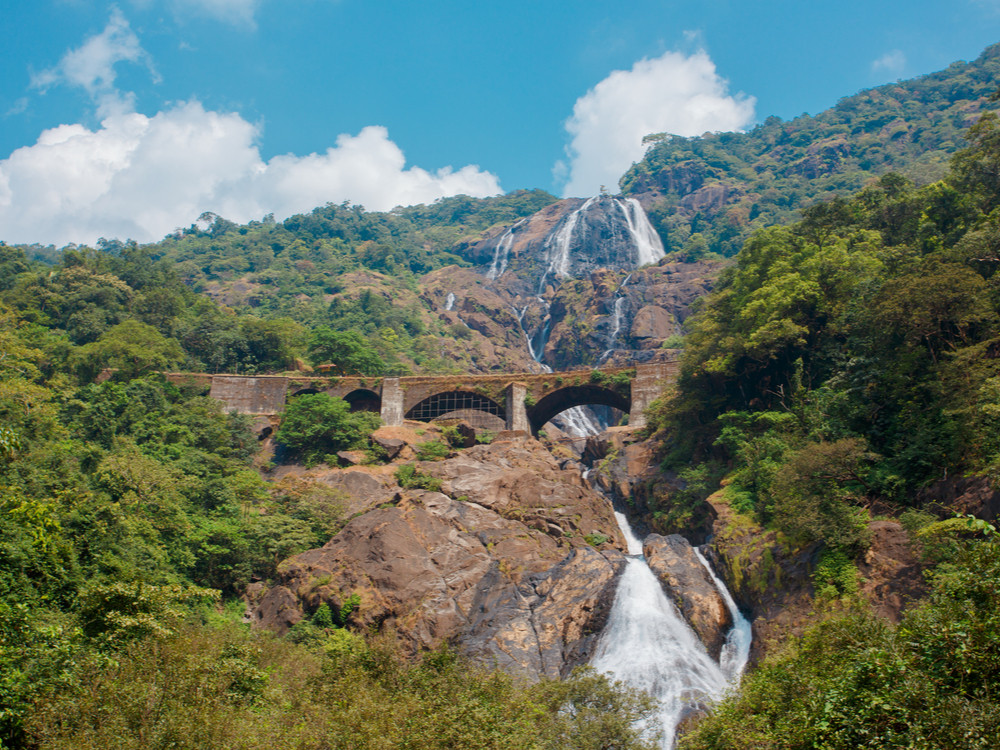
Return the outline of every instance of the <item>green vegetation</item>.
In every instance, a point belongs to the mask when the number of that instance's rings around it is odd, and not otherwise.
[[[727,477],[721,498],[795,548],[815,543],[819,554],[812,581],[824,617],[802,640],[768,661],[681,742],[683,748],[960,748],[993,746],[1000,724],[995,643],[1000,636],[1000,543],[995,529],[985,522],[961,518],[940,521],[920,507],[918,490],[955,475],[996,477],[1000,459],[995,418],[999,412],[1000,280],[1000,128],[996,115],[986,113],[968,132],[969,147],[956,153],[946,179],[920,187],[893,173],[852,196],[808,208],[801,223],[754,233],[689,324],[677,388],[652,411],[652,422],[666,446],[665,467],[679,470],[695,500]],[[857,562],[866,550],[873,507],[899,515],[932,563],[930,599],[895,626],[872,615],[860,602]],[[653,509],[676,514],[676,506]]]
[[[437,439],[433,439],[419,443],[413,446],[418,459],[424,461],[435,461],[442,460],[450,456],[452,452],[448,444]]]
[[[592,532],[584,535],[584,540],[590,545],[596,547],[604,544],[609,541],[610,537],[602,533],[596,532]]]
[[[906,506],[918,488],[944,475],[965,472],[992,474],[1000,461],[994,421],[1000,372],[992,352],[1000,338],[1000,302],[995,292],[1000,257],[993,247],[1000,201],[993,170],[1000,161],[996,117],[987,114],[969,133],[970,148],[957,154],[949,178],[919,189],[895,174],[849,198],[807,209],[804,221],[791,227],[763,230],[751,238],[689,326],[677,394],[663,403],[654,423],[674,438],[668,464],[680,468],[697,461],[730,461],[731,485],[727,491],[763,522],[772,524],[800,543],[816,540],[850,552],[865,546],[866,506],[873,501]]]
[[[620,182],[624,193],[638,195],[656,190],[661,196],[648,212],[668,251],[690,261],[711,254],[734,256],[754,230],[795,221],[803,208],[855,192],[886,173],[898,172],[919,185],[941,178],[947,172],[949,155],[961,148],[964,131],[983,109],[995,106],[989,101],[1000,74],[1000,46],[989,47],[973,64],[957,63],[943,71],[904,82],[892,83],[842,99],[835,107],[815,116],[803,115],[785,123],[775,116],[747,133],[719,133],[690,138],[657,133],[645,139],[651,146],[643,160],[632,167]]]
[[[233,625],[213,628],[188,623],[171,636],[143,638],[112,652],[79,655],[72,682],[37,699],[23,727],[36,748],[191,748],[313,748],[322,747],[443,749],[472,747],[499,750],[583,748],[646,748],[630,727],[634,719],[651,714],[650,702],[637,694],[611,687],[605,679],[585,672],[565,682],[523,686],[508,676],[473,666],[446,649],[426,654],[417,664],[407,663],[387,641],[365,641],[338,629],[328,629],[316,642],[301,644],[251,632]]]
[[[319,393],[300,395],[290,400],[282,418],[281,424],[276,434],[276,440],[290,450],[294,456],[311,466],[322,461],[337,464],[335,453],[344,450],[367,447],[368,435],[380,426],[379,415],[363,411],[351,412],[349,404],[341,399]]]
[[[932,579],[933,590],[927,604],[908,613],[898,627],[863,611],[841,614],[814,627],[790,652],[769,661],[745,679],[739,693],[721,704],[679,743],[686,750],[741,750],[745,748],[854,750],[861,747],[959,750],[994,747],[1000,731],[1000,707],[996,698],[1000,685],[1000,658],[995,647],[1000,627],[1000,543],[993,527],[985,527],[986,535],[952,542],[950,558],[935,569]],[[837,566],[822,565],[824,571]]]
[[[397,468],[394,475],[397,483],[401,487],[409,489],[421,489],[436,492],[441,492],[442,480],[431,476],[420,470],[412,464],[405,464]]]

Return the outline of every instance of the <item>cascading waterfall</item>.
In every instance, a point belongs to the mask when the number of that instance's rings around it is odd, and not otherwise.
[[[656,262],[665,256],[662,240],[649,222],[648,218],[640,203],[634,198],[614,199],[614,201],[625,217],[627,227],[633,239],[636,250],[636,266],[638,267]]]
[[[752,625],[740,611],[728,589],[717,575],[700,548],[695,548],[696,556],[708,572],[721,595],[731,616],[733,624],[720,654],[720,666],[727,681],[731,683],[738,683],[748,661],[752,639]]]
[[[617,295],[613,307],[612,330],[609,336],[607,348],[598,359],[597,364],[601,364],[613,353],[618,336],[621,330],[624,313],[624,308],[627,302],[627,297],[622,296],[622,291],[628,283],[632,275],[630,272],[619,286],[615,293]]]
[[[527,221],[522,219],[507,229],[495,248],[493,261],[490,269],[487,273],[487,277],[491,280],[496,280],[506,269],[508,262],[509,253],[514,241],[514,230]]]
[[[533,339],[528,333],[523,323],[528,307],[524,306],[520,311],[512,307],[526,341],[529,352],[543,372],[552,372],[551,368],[542,361],[545,349],[551,329],[551,320],[548,314],[551,305],[539,296],[538,300],[546,310],[542,326]],[[573,407],[560,413],[555,419],[564,431],[576,437],[584,437],[598,434],[605,428],[593,420],[583,407]]]
[[[454,307],[456,300],[456,296],[453,292],[449,292],[446,298],[445,309],[447,311],[451,311]]]
[[[592,196],[568,216],[560,228],[546,240],[545,247],[547,251],[548,268],[542,276],[539,283],[538,295],[544,291],[546,281],[550,275],[556,278],[564,278],[570,275],[571,267],[571,251],[574,233],[583,215],[598,198]]]
[[[615,516],[627,541],[629,557],[626,568],[619,582],[610,616],[591,663],[597,670],[649,693],[660,703],[659,719],[663,729],[662,748],[673,748],[676,728],[687,712],[698,709],[719,698],[742,671],[749,649],[749,625],[733,604],[734,629],[748,636],[727,637],[727,646],[734,645],[728,658],[724,647],[721,667],[710,657],[699,640],[666,596],[659,582],[642,557],[642,544],[633,532],[625,515],[616,511]],[[724,586],[712,573],[714,579],[728,606],[732,600]]]

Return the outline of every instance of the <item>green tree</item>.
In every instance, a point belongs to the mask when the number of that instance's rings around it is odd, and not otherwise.
[[[325,325],[316,329],[310,339],[308,347],[309,357],[315,365],[331,365],[332,373],[340,375],[381,375],[385,370],[385,364],[372,346],[356,331],[334,331]]]
[[[380,424],[378,415],[370,412],[351,412],[349,404],[341,399],[322,394],[307,394],[294,398],[289,402],[276,435],[277,441],[286,447],[308,464],[315,464],[331,454],[363,444],[369,434]]]
[[[95,341],[80,348],[76,355],[79,370],[85,379],[91,379],[104,368],[117,368],[120,378],[131,379],[155,371],[163,371],[175,368],[183,359],[184,353],[177,341],[166,337],[153,327],[135,320],[127,320],[106,331]]]

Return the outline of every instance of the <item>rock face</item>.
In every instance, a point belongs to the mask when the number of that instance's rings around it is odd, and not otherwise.
[[[472,448],[451,460],[418,464],[421,471],[441,478],[446,493],[396,490],[383,503],[353,519],[322,548],[310,550],[281,563],[277,583],[262,596],[250,615],[255,624],[282,632],[326,602],[335,612],[354,593],[362,600],[349,619],[355,626],[392,628],[412,652],[451,641],[466,652],[532,678],[560,676],[587,659],[609,613],[618,576],[624,565],[622,541],[608,503],[587,487],[578,473],[563,469],[541,444],[533,440],[517,440]],[[600,533],[609,540],[596,549],[583,537]]]
[[[495,229],[478,240],[463,242],[453,250],[475,264],[477,270],[446,268],[423,277],[422,301],[458,332],[459,358],[471,357],[471,365],[481,371],[518,365],[525,370],[535,369],[537,360],[557,370],[613,362],[651,361],[668,354],[658,350],[663,341],[679,331],[693,301],[707,292],[723,264],[717,262],[663,263],[662,246],[636,201],[605,196],[584,201],[577,199],[560,200],[512,226]]]
[[[732,626],[732,618],[724,601],[708,572],[696,557],[694,549],[687,540],[679,535],[662,536],[652,533],[643,541],[643,553],[650,568],[660,581],[665,591],[714,659],[718,659],[728,631]]]

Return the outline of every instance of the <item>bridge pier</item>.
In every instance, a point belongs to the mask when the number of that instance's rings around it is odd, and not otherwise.
[[[636,366],[636,375],[631,384],[631,404],[629,412],[629,427],[645,427],[647,422],[645,412],[649,405],[663,393],[664,380],[675,378],[676,366],[672,362],[670,365],[656,364]]]
[[[519,431],[530,432],[530,426],[525,405],[525,399],[528,387],[523,383],[515,382],[508,385],[505,390],[505,403],[506,429],[512,431]]]
[[[383,378],[381,393],[381,405],[380,416],[384,426],[401,426],[404,421],[404,392],[401,386],[400,378]]]

